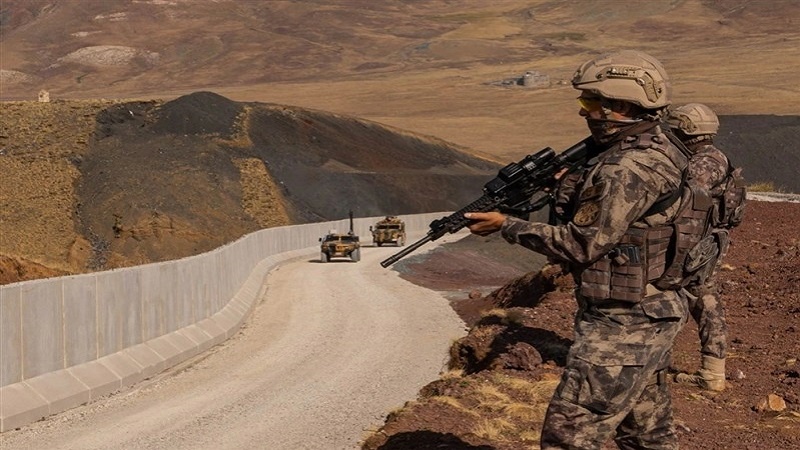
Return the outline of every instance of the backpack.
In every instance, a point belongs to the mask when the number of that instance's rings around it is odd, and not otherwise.
[[[727,244],[728,235],[727,231],[739,225],[743,217],[746,194],[746,189],[741,167],[734,167],[728,158],[726,177],[710,189],[686,181],[686,174],[688,167],[684,170],[684,176],[678,189],[681,194],[681,204],[672,224],[673,232],[668,244],[667,261],[663,274],[651,283],[656,287],[663,290],[678,289],[693,284],[703,284],[712,273]],[[668,137],[689,159],[688,165],[692,164],[692,155],[683,143],[671,133],[667,132]],[[660,201],[653,207],[665,210],[672,202],[662,206],[664,202]]]
[[[744,178],[742,174],[743,170],[741,167],[734,167],[729,160],[727,173],[725,177],[718,185],[721,190],[720,194],[714,196],[715,209],[712,219],[712,225],[716,228],[731,229],[737,227],[742,221],[745,207],[746,195],[746,188]],[[719,190],[715,187],[714,191]]]

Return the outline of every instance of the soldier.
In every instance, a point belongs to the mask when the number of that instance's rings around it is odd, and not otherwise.
[[[679,383],[692,384],[708,390],[721,391],[725,389],[725,362],[727,346],[727,329],[723,305],[719,298],[719,291],[716,279],[716,273],[728,248],[729,238],[729,230],[717,223],[713,230],[714,244],[711,250],[715,253],[710,255],[709,272],[705,281],[694,282],[688,285],[690,313],[697,323],[701,347],[701,369],[694,374],[682,373],[675,374],[674,380]],[[719,120],[713,110],[704,104],[692,103],[675,108],[669,113],[666,122],[675,135],[681,140],[692,155],[688,170],[690,183],[696,183],[706,188],[718,204],[724,196],[725,181],[730,171],[731,165],[725,154],[714,145],[713,139],[719,129]],[[717,211],[721,208],[716,206]]]
[[[601,56],[580,65],[571,82],[579,92],[580,115],[584,117],[600,152],[595,161],[581,172],[560,178],[574,183],[574,187],[558,191],[571,193],[571,201],[562,202],[558,224],[534,223],[495,212],[466,214],[472,234],[485,235],[501,230],[503,238],[566,264],[577,282],[576,297],[580,306],[575,319],[575,337],[559,384],[548,408],[541,435],[541,449],[600,449],[612,437],[621,449],[677,449],[677,437],[672,422],[672,409],[666,372],[674,339],[688,318],[687,292],[679,287],[656,287],[667,267],[667,244],[680,208],[683,178],[689,158],[659,128],[670,102],[670,85],[663,65],[649,54],[627,50]]]

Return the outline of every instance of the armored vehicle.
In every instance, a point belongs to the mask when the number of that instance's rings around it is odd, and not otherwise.
[[[385,218],[379,221],[373,226],[369,227],[372,233],[373,241],[377,246],[381,246],[386,243],[394,244],[398,246],[402,246],[405,244],[406,236],[405,225],[402,220],[395,216],[386,216]]]
[[[353,214],[351,210],[349,215],[350,219],[350,228],[349,232],[345,234],[339,233],[335,230],[329,230],[328,234],[319,240],[321,243],[320,262],[325,263],[329,261],[333,258],[349,258],[354,262],[360,261],[360,246],[359,237],[354,233],[353,226]]]

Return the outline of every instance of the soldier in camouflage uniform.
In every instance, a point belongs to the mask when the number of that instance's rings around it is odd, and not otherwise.
[[[701,345],[701,368],[696,374],[678,373],[673,377],[676,382],[696,385],[708,390],[721,391],[725,389],[725,362],[727,346],[727,329],[723,305],[719,297],[719,290],[716,280],[716,273],[728,249],[729,231],[722,228],[715,228],[713,233],[717,245],[713,249],[716,253],[709,264],[709,272],[704,282],[692,283],[687,286],[687,290],[692,294],[689,298],[690,313],[698,325],[699,336]],[[721,150],[714,146],[713,139],[719,129],[719,120],[713,110],[704,104],[691,103],[671,110],[666,121],[670,129],[685,145],[692,155],[688,169],[689,181],[706,187],[714,198],[721,198],[730,164],[728,158]]]
[[[580,92],[580,110],[600,151],[595,161],[579,173],[561,177],[575,181],[570,200],[563,203],[559,224],[534,223],[495,212],[466,214],[471,232],[483,236],[499,230],[505,239],[562,262],[569,267],[577,283],[576,296],[580,306],[575,321],[575,338],[560,382],[549,405],[541,436],[541,449],[600,449],[612,437],[621,449],[677,449],[677,437],[672,424],[672,409],[666,374],[674,339],[689,316],[685,289],[658,289],[649,281],[657,279],[665,269],[666,244],[671,232],[670,224],[676,216],[688,158],[663,133],[660,125],[670,100],[670,85],[662,65],[653,57],[637,51],[622,51],[601,56],[580,66],[571,82]]]

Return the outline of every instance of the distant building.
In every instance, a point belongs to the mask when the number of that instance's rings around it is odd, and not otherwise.
[[[522,76],[496,81],[485,83],[487,84],[501,86],[522,86],[528,88],[540,88],[549,87],[551,83],[548,75],[535,71],[526,71]]]
[[[540,73],[536,71],[528,71],[521,77],[521,84],[526,87],[548,87],[550,84],[550,80],[548,75]]]
[[[39,91],[38,96],[38,101],[41,102],[46,103],[50,102],[50,95],[48,91],[43,89]]]

